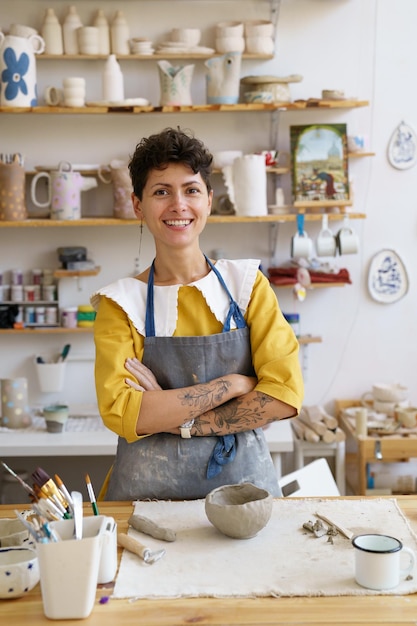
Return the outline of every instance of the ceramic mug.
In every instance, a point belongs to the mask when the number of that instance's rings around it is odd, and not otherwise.
[[[327,215],[324,215],[322,221],[322,228],[317,238],[316,243],[316,248],[317,256],[335,256],[336,252],[336,240],[334,236],[332,231],[328,228],[328,219]]]
[[[391,589],[396,587],[400,584],[400,579],[405,577],[412,572],[416,561],[415,554],[411,549],[404,547],[401,541],[391,536],[380,534],[365,534],[356,536],[352,540],[352,544],[355,549],[355,578],[357,583],[363,587],[370,589],[379,590]],[[409,558],[409,562],[407,567],[403,569],[401,567],[400,558],[402,554],[407,554]]]
[[[357,234],[345,219],[343,227],[339,231],[336,236],[336,242],[338,251],[340,255],[349,254],[354,254],[358,252],[359,248],[359,238]]]
[[[394,412],[396,420],[405,428],[415,428],[417,425],[417,407],[396,407]]]
[[[301,233],[297,233],[292,237],[291,244],[291,256],[294,258],[308,258],[311,256],[312,248],[312,241],[305,232]]]

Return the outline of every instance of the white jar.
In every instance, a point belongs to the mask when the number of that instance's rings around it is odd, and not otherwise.
[[[93,22],[93,26],[97,27],[99,30],[99,54],[104,55],[110,55],[110,30],[108,22],[104,14],[103,10],[98,10]]]
[[[114,54],[111,54],[106,61],[102,77],[103,100],[109,102],[124,101],[124,81],[122,72],[119,64]]]
[[[67,14],[64,20],[63,27],[63,37],[64,53],[70,55],[74,55],[79,53],[79,49],[77,35],[77,29],[83,25],[79,16],[77,10],[75,6],[70,6]]]
[[[130,51],[129,40],[130,37],[128,24],[124,16],[123,11],[117,10],[114,18],[113,18],[110,31],[111,39],[111,52],[116,55],[129,55]]]
[[[41,32],[42,37],[45,43],[45,54],[62,55],[64,50],[63,45],[63,37],[62,28],[54,11],[51,7],[46,10]]]

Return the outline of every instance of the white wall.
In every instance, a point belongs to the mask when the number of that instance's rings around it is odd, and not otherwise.
[[[385,154],[391,134],[402,119],[417,128],[415,77],[417,73],[416,37],[417,3],[413,0],[282,0],[277,35],[276,59],[266,62],[244,61],[242,74],[302,75],[304,80],[291,86],[293,98],[320,97],[322,89],[343,89],[346,95],[370,100],[370,107],[351,110],[288,112],[279,115],[278,147],[285,152],[289,145],[288,127],[292,124],[323,122],[347,122],[349,133],[367,134],[376,157],[349,161],[355,194],[355,211],[366,213],[368,219],[353,223],[362,243],[359,255],[338,257],[339,266],[348,268],[353,284],[347,287],[309,292],[304,303],[294,301],[290,290],[277,290],[282,309],[300,311],[302,332],[323,336],[323,343],[310,345],[306,352],[306,404],[330,403],[334,398],[357,398],[375,382],[402,382],[410,387],[412,402],[417,403],[414,381],[416,367],[414,317],[416,306],[415,277],[416,201],[415,170],[399,171],[390,167]],[[111,159],[128,157],[140,137],[172,124],[191,128],[213,149],[241,149],[247,152],[270,147],[270,114],[222,114],[79,116],[0,115],[0,152],[17,151],[25,153],[27,169],[68,159],[78,163],[108,163]],[[96,228],[0,229],[0,264],[2,269],[57,266],[56,248],[61,245],[84,245],[102,270],[96,278],[60,281],[63,305],[88,303],[89,294],[96,288],[133,271],[139,240],[139,229],[134,227]],[[202,45],[213,45],[213,29],[216,22],[227,19],[269,17],[269,3],[259,0],[186,0],[174,3],[170,0],[129,0],[117,3],[129,18],[132,36],[149,36],[161,42],[172,27],[183,25],[203,27]],[[250,256],[261,258],[266,269],[273,258],[278,263],[288,260],[294,224],[280,225],[277,249],[269,250],[269,225],[231,225],[209,225],[202,238],[203,249],[223,248],[229,257]],[[69,338],[52,335],[33,337],[0,335],[0,377],[28,376],[32,401],[45,402],[34,377],[32,358],[39,349],[58,351]],[[409,272],[410,289],[406,297],[392,305],[377,304],[367,292],[367,272],[371,257],[382,248],[392,248],[400,254]],[[69,361],[66,387],[60,398],[73,403],[94,401],[93,360],[94,349],[91,336],[70,336],[73,356],[91,357],[90,361]],[[88,78],[87,99],[100,99],[100,61],[71,62],[38,61],[39,95],[47,84],[59,85],[65,76],[82,74]],[[0,26],[5,32],[14,21],[40,28],[45,8],[53,6],[62,20],[70,2],[15,0],[0,7]],[[143,96],[158,104],[159,87],[156,61],[123,62],[127,97]],[[111,194],[108,188],[105,193],[85,195],[83,210],[91,214],[111,213]],[[106,0],[74,2],[86,24],[96,9],[102,7],[109,18],[114,14],[115,4]],[[193,82],[194,103],[205,102],[204,64],[197,60]],[[153,249],[145,231],[141,262],[143,267],[152,259]],[[316,237],[320,223],[306,223],[309,235]],[[281,181],[288,193],[289,179]],[[335,232],[341,224],[330,223]]]

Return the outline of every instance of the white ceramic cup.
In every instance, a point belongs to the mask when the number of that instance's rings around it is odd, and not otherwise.
[[[417,425],[417,407],[397,407],[394,412],[396,420],[405,428],[415,428]]]
[[[244,33],[244,26],[242,22],[236,21],[225,21],[223,22],[219,22],[216,26],[215,32],[217,37],[243,37]]]
[[[317,238],[316,243],[316,248],[317,256],[335,256],[336,252],[336,240],[334,236],[332,231],[328,228],[328,219],[327,215],[324,215],[322,221],[322,228]]]
[[[235,36],[226,36],[222,37],[217,37],[215,41],[215,45],[216,51],[220,53],[235,52],[243,52],[245,48],[245,41],[243,37]]]
[[[246,50],[248,53],[259,54],[272,55],[274,51],[275,45],[272,37],[256,36],[254,37],[246,37]]]
[[[301,233],[297,232],[292,238],[291,243],[291,256],[296,259],[299,258],[310,258],[312,251],[312,241],[309,237],[305,232]]]
[[[399,585],[401,578],[405,578],[414,568],[416,559],[415,554],[411,549],[404,547],[401,541],[393,537],[381,534],[364,534],[356,536],[352,540],[352,544],[355,549],[355,578],[357,583],[363,587],[376,590],[382,590],[395,588]],[[407,567],[401,569],[401,556],[406,553],[410,559]]]
[[[201,30],[198,28],[173,28],[171,31],[171,41],[176,42],[180,42],[185,44],[190,47],[195,47],[200,43],[201,35]]]
[[[57,106],[63,102],[64,95],[62,90],[56,87],[52,86],[46,86],[44,93],[44,98],[47,105],[52,106]]]
[[[68,77],[63,80],[64,103],[66,106],[77,107],[81,107],[85,105],[85,99],[86,91],[85,84],[85,79],[81,77]]]
[[[349,226],[343,226],[339,231],[336,236],[337,249],[340,255],[350,254],[354,254],[358,252],[359,248],[359,238],[356,232]]]
[[[98,27],[90,26],[84,26],[77,29],[77,37],[79,49],[80,54],[90,55],[94,55],[99,54],[100,48],[100,35]]]

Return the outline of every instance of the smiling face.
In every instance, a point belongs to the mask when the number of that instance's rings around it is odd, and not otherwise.
[[[154,169],[150,170],[141,200],[134,195],[132,196],[135,213],[138,218],[144,221],[154,237],[157,251],[162,246],[178,248],[198,244],[198,238],[204,227],[211,210],[213,191],[209,192],[199,172],[195,174],[189,167],[181,163],[168,163],[165,169]]]

